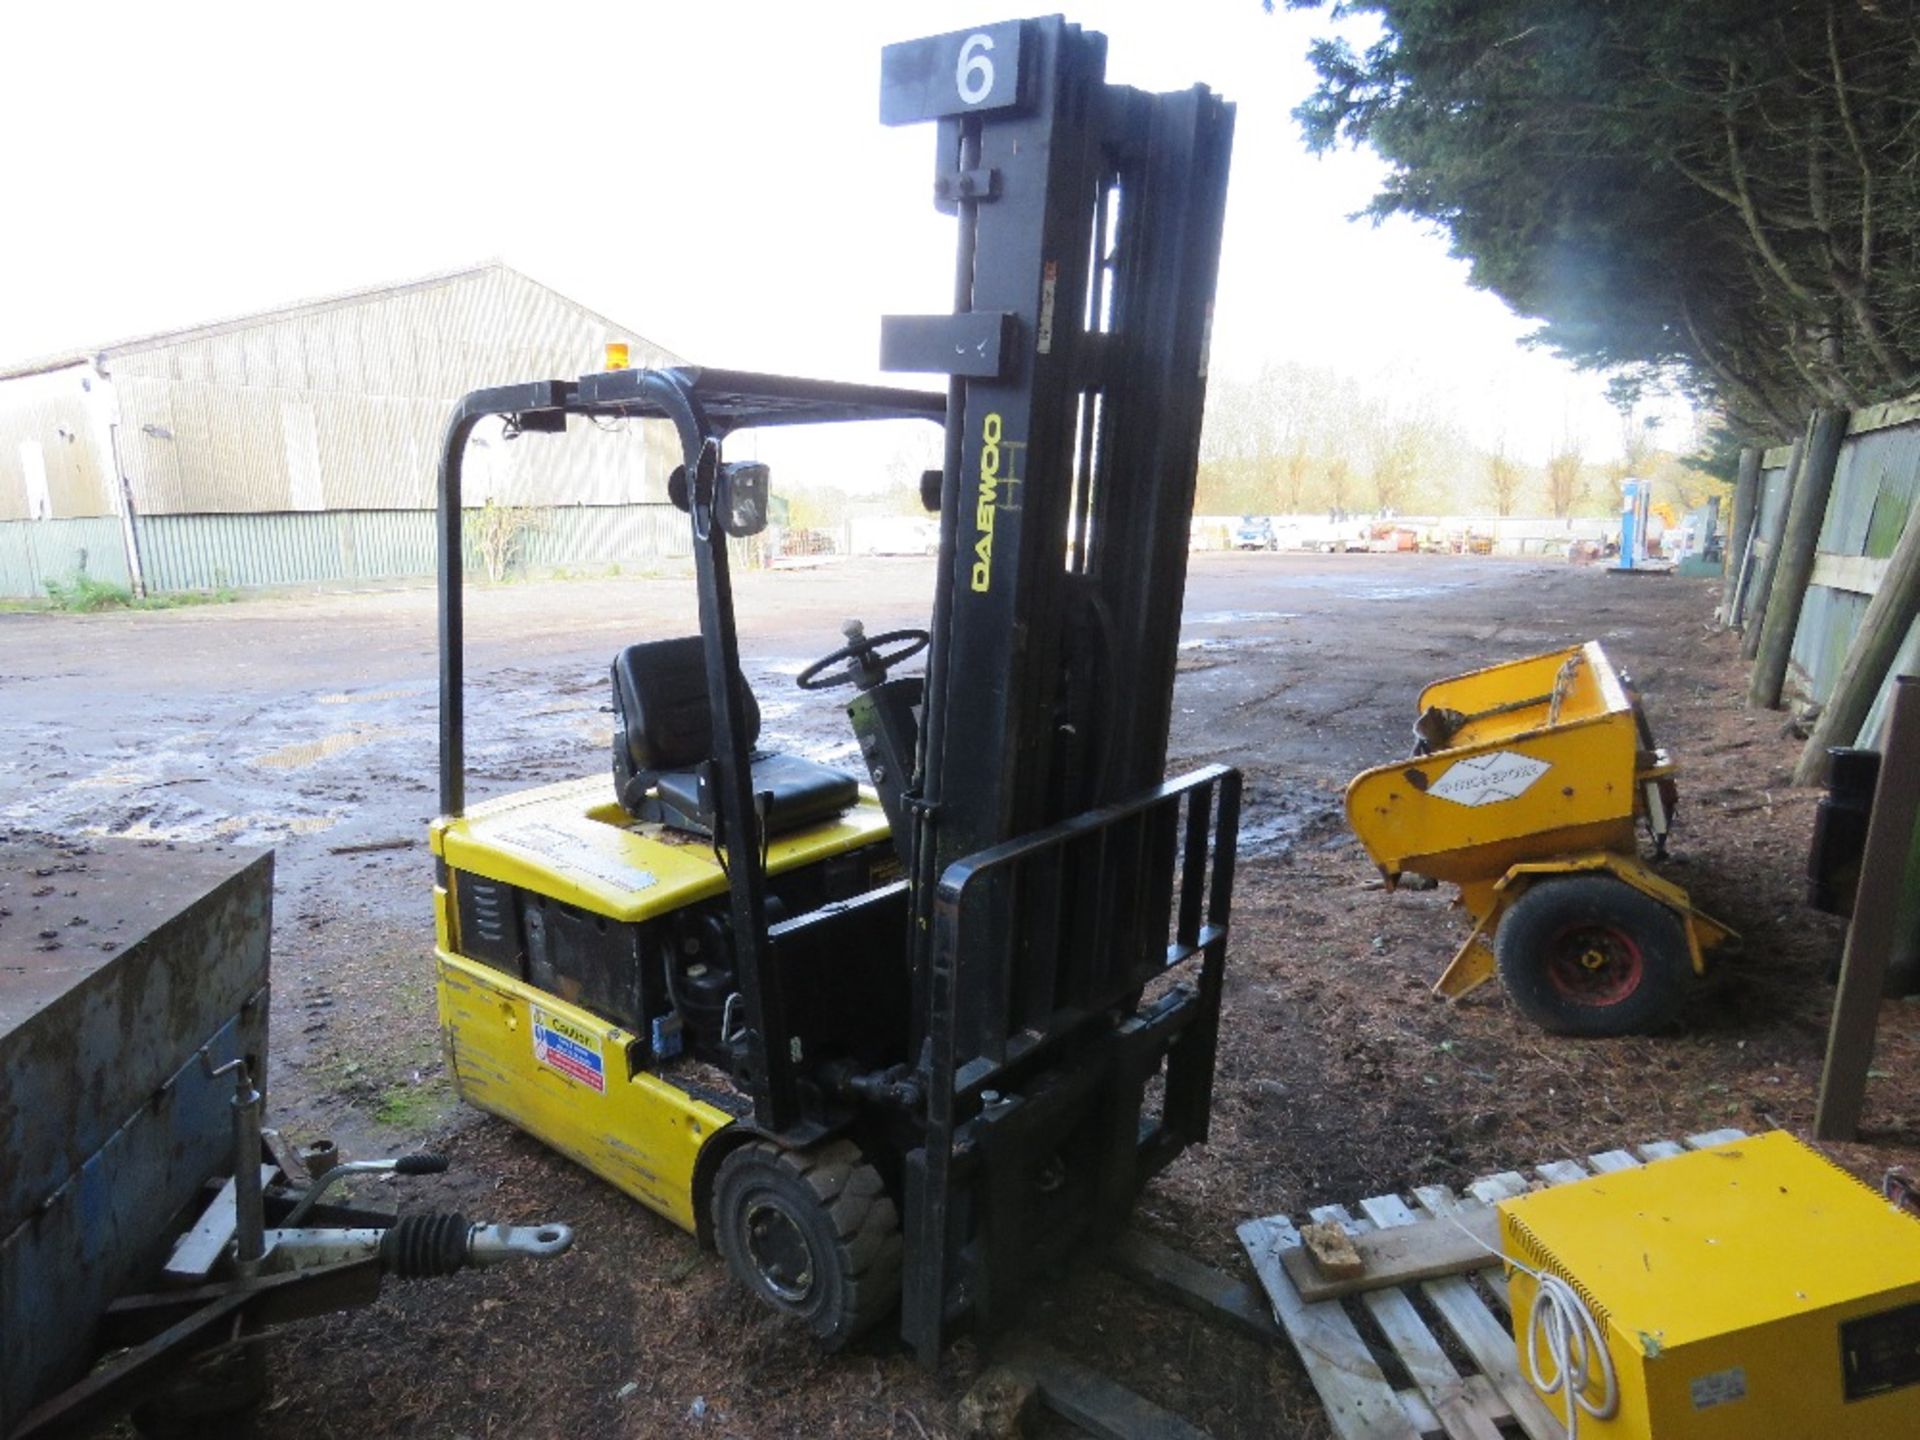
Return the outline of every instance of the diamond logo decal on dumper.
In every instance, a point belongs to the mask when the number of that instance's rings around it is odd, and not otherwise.
[[[1514,751],[1501,751],[1465,758],[1451,766],[1426,792],[1430,795],[1466,806],[1482,806],[1516,798],[1534,784],[1552,766],[1547,762]]]

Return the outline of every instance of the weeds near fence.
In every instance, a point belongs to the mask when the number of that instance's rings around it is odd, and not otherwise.
[[[66,580],[50,579],[45,582],[49,608],[68,613],[96,613],[115,610],[163,610],[215,603],[229,603],[239,598],[237,592],[227,586],[208,591],[183,591],[135,598],[128,588],[79,573]]]

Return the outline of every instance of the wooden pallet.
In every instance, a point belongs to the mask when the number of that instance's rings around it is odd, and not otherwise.
[[[1487,1269],[1310,1304],[1303,1301],[1282,1267],[1280,1251],[1301,1244],[1296,1225],[1283,1215],[1243,1223],[1238,1232],[1283,1329],[1301,1359],[1340,1440],[1502,1440],[1517,1430],[1534,1440],[1560,1440],[1566,1429],[1520,1375],[1511,1329],[1506,1288],[1491,1257]],[[1525,1192],[1534,1183],[1520,1172],[1505,1172],[1471,1183],[1464,1198],[1441,1186],[1419,1187],[1409,1201],[1392,1195],[1361,1200],[1358,1218],[1342,1206],[1322,1206],[1310,1212],[1313,1222],[1337,1222],[1358,1233],[1476,1208]],[[1565,1184],[1695,1149],[1744,1138],[1743,1130],[1726,1129],[1690,1137],[1684,1144],[1663,1141],[1588,1157],[1540,1164],[1533,1173],[1547,1185]],[[1453,1346],[1452,1353],[1415,1304],[1416,1294],[1439,1319]],[[1455,1354],[1470,1357],[1472,1369],[1456,1364]]]

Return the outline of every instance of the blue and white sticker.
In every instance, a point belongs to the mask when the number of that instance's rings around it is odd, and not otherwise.
[[[537,1062],[582,1085],[602,1094],[606,1092],[606,1068],[598,1037],[584,1028],[534,1005],[531,1009],[533,1050]]]

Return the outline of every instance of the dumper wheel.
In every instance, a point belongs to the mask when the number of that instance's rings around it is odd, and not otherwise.
[[[1686,997],[1693,972],[1687,938],[1678,915],[1619,879],[1589,875],[1538,881],[1500,918],[1495,947],[1501,976],[1510,995],[1524,1014],[1550,1032],[1581,1036],[1614,1036],[1656,1030],[1675,1019]]]
[[[851,1141],[842,1139],[808,1150],[789,1150],[765,1141],[745,1145],[724,1159],[714,1185],[713,1226],[718,1247],[738,1281],[772,1307],[801,1321],[828,1349],[838,1349],[886,1315],[899,1298],[903,1248],[897,1212],[877,1173]]]

